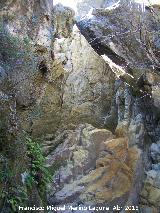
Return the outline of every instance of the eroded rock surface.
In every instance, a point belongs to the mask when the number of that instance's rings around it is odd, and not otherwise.
[[[142,165],[141,156],[141,151],[135,146],[131,148],[128,148],[128,142],[126,137],[116,138],[110,131],[103,129],[97,129],[88,124],[78,126],[75,130],[65,131],[65,138],[61,144],[53,151],[47,157],[48,166],[55,167],[59,163],[59,167],[54,176],[54,181],[50,186],[50,191],[49,200],[50,204],[60,205],[73,203],[75,205],[79,204],[96,206],[101,205],[107,205],[111,207],[117,203],[124,207],[126,202],[135,203],[136,192],[135,187],[140,183],[135,183],[136,175],[140,176],[142,172],[138,170],[139,174],[135,171]],[[51,140],[50,145],[55,144]],[[64,134],[62,134],[63,138]]]
[[[15,184],[22,184],[21,175],[25,173],[29,164],[25,157],[26,149],[22,139],[24,131],[33,137],[39,138],[43,146],[43,152],[47,159],[47,165],[52,172],[53,180],[48,187],[47,198],[49,203],[57,206],[65,204],[88,206],[109,206],[112,213],[113,206],[117,204],[123,208],[127,205],[137,206],[143,212],[159,212],[160,193],[159,188],[160,154],[159,137],[160,133],[159,52],[159,14],[159,5],[146,5],[124,0],[118,1],[95,1],[85,0],[78,3],[78,18],[73,10],[60,4],[53,7],[51,0],[39,1],[17,1],[0,1],[0,18],[1,23],[0,32],[0,83],[1,119],[0,126],[3,134],[14,135],[14,141],[10,136],[6,153],[2,152],[7,142],[2,134],[0,151],[4,156],[0,158],[3,164],[4,160],[8,161],[17,173]],[[36,187],[34,189],[30,198],[33,204],[37,199],[38,205],[42,202]],[[11,152],[14,160],[8,158],[8,146],[10,151],[14,143],[16,152]],[[77,22],[78,30],[75,23],[77,17]]]
[[[147,179],[146,179],[144,187],[142,191],[141,198],[141,202],[144,206],[149,204],[149,205],[153,207],[158,207],[159,209],[160,205],[160,181],[159,176],[160,178],[160,173],[159,171],[151,170],[148,172],[147,173]]]
[[[144,208],[140,209],[145,212],[158,212],[159,210],[158,202],[159,196],[159,186],[154,183],[157,181],[157,176],[159,169],[159,96],[159,56],[158,33],[160,29],[158,20],[159,14],[159,8],[158,4],[152,5],[153,2],[149,5],[140,4],[135,1],[125,1],[123,0],[110,7],[94,9],[91,14],[80,21],[77,24],[81,32],[99,55],[103,55],[104,60],[109,64],[112,70],[120,80],[116,84],[116,95],[110,112],[105,121],[107,128],[113,120],[116,109],[118,113],[118,119],[116,131],[116,135],[119,136],[128,135],[129,139],[129,146],[136,144],[143,150],[143,156],[144,168],[147,174],[147,179],[143,178],[141,180],[144,184],[144,188],[142,191],[142,198],[140,202]],[[152,14],[153,10],[157,16],[155,18]],[[147,46],[149,41],[152,46]],[[126,84],[121,83],[126,81]],[[126,87],[130,84],[129,88]],[[148,37],[144,36],[148,34]]]
[[[158,47],[156,44],[158,40],[158,36],[157,32],[160,26],[159,27],[158,19],[152,16],[149,9],[143,7],[143,5],[135,3],[134,1],[128,1],[122,0],[117,2],[114,7],[109,7],[97,9],[93,10],[92,17],[87,18],[82,20],[77,23],[82,33],[87,39],[96,51],[101,55],[105,54],[109,56],[112,60],[118,64],[134,66],[134,68],[145,68],[150,65],[158,65],[159,63],[158,59],[159,55],[158,51]],[[151,44],[150,49],[147,45],[149,39]],[[144,38],[146,33],[148,34],[148,39]],[[158,17],[159,12],[155,11]],[[142,21],[138,21],[141,19]]]

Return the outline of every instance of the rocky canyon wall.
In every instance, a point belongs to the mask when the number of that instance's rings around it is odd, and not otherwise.
[[[1,168],[0,179],[1,199],[0,204],[2,213],[6,212],[17,212],[18,206],[44,206],[48,205],[59,206],[65,205],[69,206],[78,207],[92,207],[91,212],[96,212],[96,208],[107,206],[114,213],[114,206],[119,205],[122,213],[128,205],[140,212],[160,212],[160,182],[159,178],[160,168],[160,144],[159,140],[160,130],[159,59],[159,21],[160,16],[159,5],[144,5],[129,1],[94,1],[82,1],[77,4],[77,14],[70,8],[58,3],[55,7],[50,0],[43,1],[15,0],[15,1],[0,1],[0,85],[1,119],[0,124],[1,136],[0,143],[0,154]],[[66,209],[65,213],[73,211]]]

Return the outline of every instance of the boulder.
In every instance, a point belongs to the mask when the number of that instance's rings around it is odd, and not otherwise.
[[[134,204],[137,191],[136,184],[133,189],[134,180],[135,181],[139,182],[135,174],[137,169],[140,164],[140,151],[136,147],[128,148],[128,142],[126,138],[116,138],[110,131],[103,129],[97,129],[88,124],[78,126],[75,130],[66,131],[66,138],[48,155],[47,165],[54,169],[54,180],[50,185],[48,195],[48,199],[50,204],[62,205],[72,203],[76,205],[80,204],[97,206],[104,204],[113,208],[113,205],[119,204],[123,207],[129,201]]]
[[[141,203],[144,205],[152,206],[158,208],[160,207],[160,173],[159,171],[151,170],[147,172],[147,177],[144,183],[144,187],[141,194]]]
[[[132,1],[120,0],[115,4],[110,7],[94,9],[91,16],[83,19],[77,22],[77,26],[78,26],[81,32],[89,42],[98,54],[102,55],[106,54],[113,62],[119,65],[128,66],[140,69],[149,67],[149,65],[152,70],[152,65],[157,69],[159,65],[158,59],[159,57],[159,49],[157,44],[158,34],[160,27],[158,20],[158,16],[155,18],[152,14],[151,10],[147,9],[144,4],[139,3]],[[150,42],[151,46],[148,46],[148,42]],[[146,39],[145,34],[148,34]],[[156,11],[158,15],[160,13]]]

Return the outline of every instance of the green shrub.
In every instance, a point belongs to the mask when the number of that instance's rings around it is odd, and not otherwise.
[[[8,212],[12,213],[16,212],[14,213],[18,212],[18,207],[22,205],[22,207],[28,198],[27,191],[23,186],[15,186],[17,187],[10,186],[7,191],[3,189],[0,193],[0,197],[3,201],[4,199],[5,208],[7,208]]]
[[[5,164],[5,165],[1,166],[4,168],[0,168],[3,170],[0,173],[0,185],[1,183],[0,192],[0,199],[2,208],[1,211],[2,213],[5,208],[5,212],[7,210],[8,213],[14,213],[18,212],[18,209],[19,205],[25,205],[26,202],[28,198],[27,192],[27,188],[23,185],[16,185],[14,181],[14,185],[15,184],[13,187],[13,180],[15,180],[15,175],[14,173],[9,166],[7,162],[0,163]]]
[[[36,141],[28,137],[26,138],[27,150],[27,154],[30,159],[30,169],[29,174],[26,179],[26,184],[30,187],[31,187],[33,183],[37,185],[41,192],[43,192],[45,189],[47,184],[51,181],[52,177],[48,169],[45,165],[45,158],[43,155],[40,144]]]

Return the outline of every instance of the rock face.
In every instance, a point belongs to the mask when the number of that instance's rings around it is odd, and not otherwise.
[[[77,10],[76,19],[82,19],[86,17],[91,16],[91,11],[92,13],[93,8],[103,8],[113,5],[117,2],[116,0],[112,0],[108,1],[104,0],[93,0],[95,1],[89,0],[84,0],[80,1],[77,1]]]
[[[75,29],[72,37],[65,40],[56,40],[54,48],[55,58],[60,62],[64,64],[64,75],[66,76],[65,81],[63,93],[63,101],[64,117],[71,120],[67,121],[70,122],[77,123],[77,121],[81,120],[81,122],[89,120],[88,121],[96,126],[97,123],[103,125],[103,121],[102,118],[105,114],[109,110],[111,106],[111,102],[114,89],[114,76],[110,69],[104,62],[93,50],[88,44],[84,38],[77,29]],[[66,116],[68,112],[69,117]],[[66,120],[63,118],[63,122]]]
[[[3,14],[3,24],[6,29],[15,36],[19,34],[19,26],[21,29],[22,44],[23,51],[30,52],[21,58],[12,61],[16,70],[12,71],[13,65],[8,70],[11,82],[14,88],[19,109],[24,109],[18,111],[23,127],[32,132],[35,136],[39,136],[54,132],[61,126],[69,125],[67,123],[80,124],[78,123],[88,122],[95,125],[99,125],[103,126],[103,118],[110,109],[112,96],[114,91],[114,75],[108,65],[94,51],[85,39],[75,27],[73,31],[74,19],[74,11],[59,4],[52,9],[47,4],[41,3],[37,5],[29,1],[26,5],[21,4],[17,2],[16,4],[10,5],[8,15]],[[22,23],[16,14],[22,15],[22,10],[25,21]],[[10,11],[14,10],[14,17],[10,20]],[[2,63],[6,60],[2,58]],[[7,19],[7,24],[4,20]],[[32,11],[36,8],[35,12]]]
[[[74,16],[75,14],[73,10],[71,10],[71,8],[64,7],[62,4],[57,4],[53,9],[52,13],[53,15],[54,25],[56,36],[64,38],[64,37],[68,37],[70,36],[72,32],[72,28],[74,23]]]
[[[102,8],[93,10],[92,17],[84,19],[77,23],[82,33],[87,39],[96,51],[101,55],[105,54],[109,56],[114,62],[118,64],[125,65],[129,64],[131,67],[138,68],[147,68],[152,65],[157,66],[159,63],[158,58],[159,56],[158,51],[158,47],[156,44],[158,40],[158,36],[157,32],[160,26],[157,19],[152,16],[149,9],[145,9],[139,4],[129,1],[121,0],[111,7]],[[147,46],[148,42],[151,42],[151,47]],[[146,39],[145,34],[148,34]],[[156,13],[159,14],[159,12]]]
[[[159,209],[160,205],[159,203],[160,201],[160,184],[159,175],[160,175],[159,171],[152,170],[147,173],[147,179],[146,179],[144,187],[141,195],[142,199],[141,203],[145,205],[149,203],[152,206],[158,207]]]
[[[88,44],[84,38],[76,28],[69,38],[56,38],[53,46],[54,60],[52,63],[52,69],[48,73],[44,82],[42,82],[43,93],[38,98],[38,107],[42,116],[37,118],[33,118],[33,123],[32,127],[33,131],[40,130],[40,132],[52,133],[58,126],[62,125],[82,123],[88,121],[92,124],[97,125],[103,125],[103,118],[106,112],[110,111],[112,97],[114,89],[114,75],[105,63],[93,50]],[[52,124],[52,129],[44,130],[45,126],[47,126]],[[37,109],[37,104],[35,108]]]
[[[88,124],[78,126],[75,130],[65,131],[65,140],[53,151],[48,155],[47,159],[48,165],[53,167],[60,162],[62,163],[55,174],[54,181],[50,186],[50,193],[49,200],[50,204],[55,204],[60,205],[65,204],[67,205],[71,203],[75,205],[82,204],[85,206],[91,205],[95,206],[104,205],[110,206],[112,212],[113,205],[119,204],[123,207],[127,201],[134,204],[137,191],[136,188],[139,183],[133,182],[139,178],[135,175],[141,176],[142,171],[138,170],[142,165],[140,150],[136,147],[128,148],[128,142],[126,137],[116,138],[110,131],[103,129],[97,129]],[[54,144],[52,141],[49,143]]]
[[[139,4],[130,1],[118,1],[116,4],[106,8],[100,8],[93,10],[91,16],[85,18],[77,23],[80,30],[98,54],[102,55],[105,60],[110,66],[113,71],[120,80],[116,83],[116,89],[117,87],[114,103],[109,114],[106,118],[106,128],[112,119],[117,106],[118,120],[118,125],[116,129],[116,135],[119,136],[128,135],[130,148],[136,143],[143,151],[142,157],[147,176],[146,180],[141,177],[141,184],[144,180],[144,186],[141,195],[142,212],[150,212],[159,211],[159,187],[157,184],[157,177],[159,170],[159,120],[158,116],[159,112],[158,107],[159,109],[159,85],[158,81],[159,77],[158,69],[159,63],[159,52],[157,32],[159,31],[160,27],[158,22],[152,15],[150,7]],[[153,5],[158,18],[159,10],[158,5]],[[122,83],[121,80],[130,85],[129,87]],[[142,79],[144,71],[146,77]],[[148,46],[149,39],[151,46]],[[145,37],[146,33],[149,37]],[[144,82],[141,84],[141,80]]]
[[[125,211],[125,206],[134,205],[140,212],[159,212],[160,190],[159,178],[160,168],[160,147],[159,143],[160,129],[159,56],[159,11],[159,5],[146,5],[124,0],[118,1],[95,1],[85,0],[78,2],[76,15],[73,10],[60,4],[53,7],[53,0],[37,1],[31,1],[12,0],[0,2],[0,120],[1,139],[0,150],[0,168],[4,169],[7,162],[11,170],[17,171],[10,183],[22,186],[24,181],[22,180],[31,163],[28,158],[25,143],[24,132],[39,140],[42,144],[47,166],[51,172],[53,179],[48,186],[46,193],[48,204],[59,206],[64,204],[76,206],[92,206],[92,212],[96,212],[98,207],[108,206],[113,213],[115,205],[119,205],[121,212]],[[30,198],[30,203],[41,205],[40,188],[34,186]],[[38,174],[36,178],[40,178],[44,174]],[[3,213],[8,213],[7,207]],[[66,213],[73,212],[67,209]],[[0,190],[4,185],[0,184]]]
[[[10,97],[8,105],[9,111],[1,126],[7,129],[3,132],[8,135],[8,129],[14,136],[14,143],[17,152],[13,152],[13,141],[11,137],[5,149],[15,154],[16,160],[10,159],[4,149],[0,150],[3,156],[10,167],[17,171],[15,184],[22,187],[24,183],[21,178],[28,170],[30,163],[26,153],[25,139],[23,135],[24,131],[35,137],[40,137],[50,133],[54,134],[57,129],[61,129],[87,122],[97,126],[104,126],[104,120],[103,118],[110,109],[114,90],[114,75],[109,67],[104,61],[92,48],[75,26],[73,31],[74,17],[74,12],[69,8],[58,5],[52,9],[52,5],[50,1],[25,1],[27,2],[17,1],[4,2],[0,13],[2,29],[0,32],[1,41],[0,39],[0,63],[1,85],[0,89],[2,89],[1,95],[3,99]],[[31,204],[41,205],[41,200],[38,188],[34,187],[29,197]],[[8,128],[8,118],[9,120],[11,115],[11,124]],[[2,137],[2,148],[6,138]],[[20,155],[26,156],[20,161]],[[1,116],[5,115],[2,110]],[[16,164],[19,159],[20,163]],[[6,212],[9,211],[7,207]],[[17,164],[19,168],[16,168]]]
[[[154,143],[152,144],[150,150],[151,148],[151,156],[154,163],[159,163],[160,162],[160,158],[159,154],[160,150],[160,144],[156,144]]]

